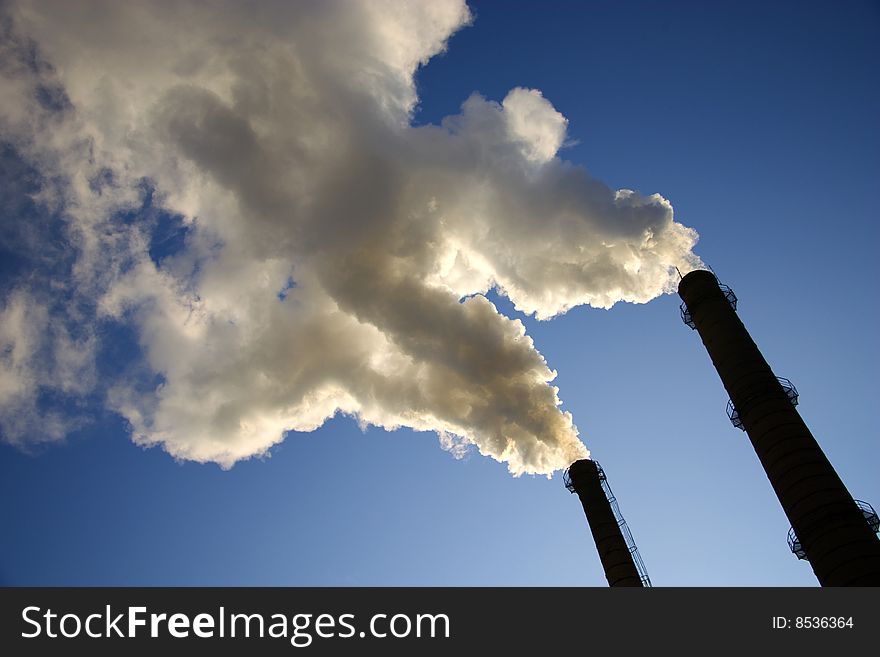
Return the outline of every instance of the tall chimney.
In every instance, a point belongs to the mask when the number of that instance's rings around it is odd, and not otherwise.
[[[633,587],[650,586],[650,582],[628,528],[619,511],[616,500],[611,492],[604,472],[597,462],[587,459],[582,459],[573,463],[565,473],[565,485],[573,493],[577,493],[586,515],[609,586],[626,586]]]
[[[877,519],[870,505],[857,505],[795,408],[797,393],[787,381],[776,377],[736,313],[736,297],[708,271],[696,270],[683,277],[677,290],[682,299],[682,319],[697,330],[730,397],[728,411],[732,422],[746,432],[792,526],[790,544],[793,552],[808,560],[821,586],[849,586],[880,585],[880,543],[870,523]]]

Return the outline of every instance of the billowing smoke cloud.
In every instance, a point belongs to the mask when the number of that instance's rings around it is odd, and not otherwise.
[[[507,465],[512,473],[550,473],[587,454],[569,413],[562,412],[553,373],[518,320],[505,317],[483,294],[494,288],[524,312],[546,320],[582,303],[606,309],[619,301],[642,303],[674,288],[674,267],[693,269],[696,232],[676,222],[666,199],[610,188],[558,157],[568,122],[538,90],[515,88],[499,103],[474,95],[440,125],[412,126],[417,98],[413,75],[472,17],[461,1],[370,2],[20,3],[7,8],[3,29],[0,126],[7,160],[30,171],[30,209],[4,207],[4,224],[15,225],[15,247],[27,261],[26,272],[5,286],[0,321],[0,426],[5,440],[22,445],[58,439],[79,423],[84,398],[97,396],[129,422],[135,443],[161,446],[175,457],[230,466],[241,459],[264,454],[290,430],[310,431],[340,411],[372,425],[434,431],[453,453],[469,445]],[[114,374],[95,375],[113,326],[132,328],[142,357]],[[46,398],[66,398],[64,415],[52,416]]]

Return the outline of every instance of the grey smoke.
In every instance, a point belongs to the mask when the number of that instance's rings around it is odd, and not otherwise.
[[[143,352],[143,370],[159,378],[119,376],[103,389],[106,406],[126,418],[138,445],[159,445],[175,457],[223,465],[265,453],[290,430],[310,431],[340,411],[370,425],[438,432],[445,447],[456,453],[468,445],[508,465],[511,473],[551,473],[588,454],[568,413],[562,411],[553,373],[518,320],[507,318],[483,295],[494,288],[522,311],[546,320],[584,303],[605,309],[620,301],[643,303],[674,288],[674,267],[693,269],[696,232],[674,221],[672,207],[663,197],[611,189],[558,156],[568,123],[537,90],[515,88],[499,103],[474,95],[440,125],[414,127],[410,121],[417,99],[413,76],[471,17],[462,1],[425,2],[215,3],[61,3],[25,2],[7,8],[8,41],[15,41],[0,78],[2,136],[44,176],[37,202],[61,210],[75,260],[65,279],[71,302],[52,308],[25,282],[6,293],[0,318],[5,355],[0,362],[0,427],[6,440],[24,445],[35,434],[21,427],[39,424],[34,400],[60,369],[94,392],[98,323],[121,322],[134,327]],[[143,207],[146,184],[163,212],[179,215],[189,228],[184,248],[158,262],[149,255],[153,223],[120,220]],[[50,327],[64,326],[77,311],[84,334],[75,340]],[[28,43],[47,63],[28,65]],[[53,89],[55,104],[41,100],[40,89]]]

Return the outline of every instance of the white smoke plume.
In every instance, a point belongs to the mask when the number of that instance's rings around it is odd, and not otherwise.
[[[676,266],[685,271],[697,266],[694,231],[674,221],[672,205],[660,196],[611,189],[558,156],[568,122],[538,90],[515,88],[499,103],[474,95],[440,125],[414,126],[415,75],[472,16],[460,0],[275,2],[21,2],[8,5],[2,22],[0,139],[35,172],[34,203],[61,223],[65,258],[33,259],[30,273],[4,288],[0,366],[0,431],[9,443],[58,440],[76,419],[41,416],[40,395],[57,388],[76,400],[100,390],[104,405],[128,420],[136,444],[160,446],[175,457],[231,467],[237,460],[265,454],[291,430],[311,431],[339,411],[376,426],[434,431],[453,452],[469,445],[506,464],[512,473],[551,473],[588,454],[569,413],[563,412],[552,372],[519,321],[506,317],[483,295],[493,288],[524,312],[546,320],[583,303],[605,309],[620,301],[643,303],[674,289]],[[143,355],[141,364],[106,380],[94,375],[105,329],[115,323],[133,327]],[[181,247],[157,257],[159,215],[179,221]],[[38,220],[27,243],[32,254],[43,248]]]

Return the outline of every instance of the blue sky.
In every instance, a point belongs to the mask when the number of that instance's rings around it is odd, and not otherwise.
[[[880,173],[880,86],[874,73],[880,52],[880,13],[873,3],[528,3],[470,2],[475,22],[452,37],[447,50],[419,71],[417,124],[439,123],[475,91],[498,102],[514,87],[538,88],[568,120],[568,145],[559,154],[613,187],[663,194],[674,205],[676,219],[701,233],[696,252],[740,297],[738,312],[775,372],[792,380],[801,393],[799,410],[854,497],[880,505],[876,464],[880,456],[873,408],[878,351],[876,182]],[[0,581],[8,585],[605,585],[581,508],[555,475],[511,477],[504,465],[473,452],[460,461],[439,448],[434,433],[359,427],[353,419],[339,415],[312,433],[293,432],[266,457],[239,462],[228,471],[210,463],[178,462],[160,449],[135,446],[121,417],[105,410],[61,443],[28,453],[0,444]],[[810,567],[790,554],[785,541],[789,526],[745,436],[725,416],[726,395],[696,334],[680,322],[677,296],[665,295],[644,305],[622,303],[607,311],[582,306],[545,323],[518,312],[504,296],[488,295],[508,317],[519,318],[558,377],[559,395],[615,491],[655,586],[814,586]],[[122,329],[109,329],[100,367],[126,361],[135,345]],[[18,174],[4,176],[5,195],[22,197]],[[31,212],[23,201],[17,217],[4,216],[6,235]],[[26,263],[2,268],[7,291]]]

